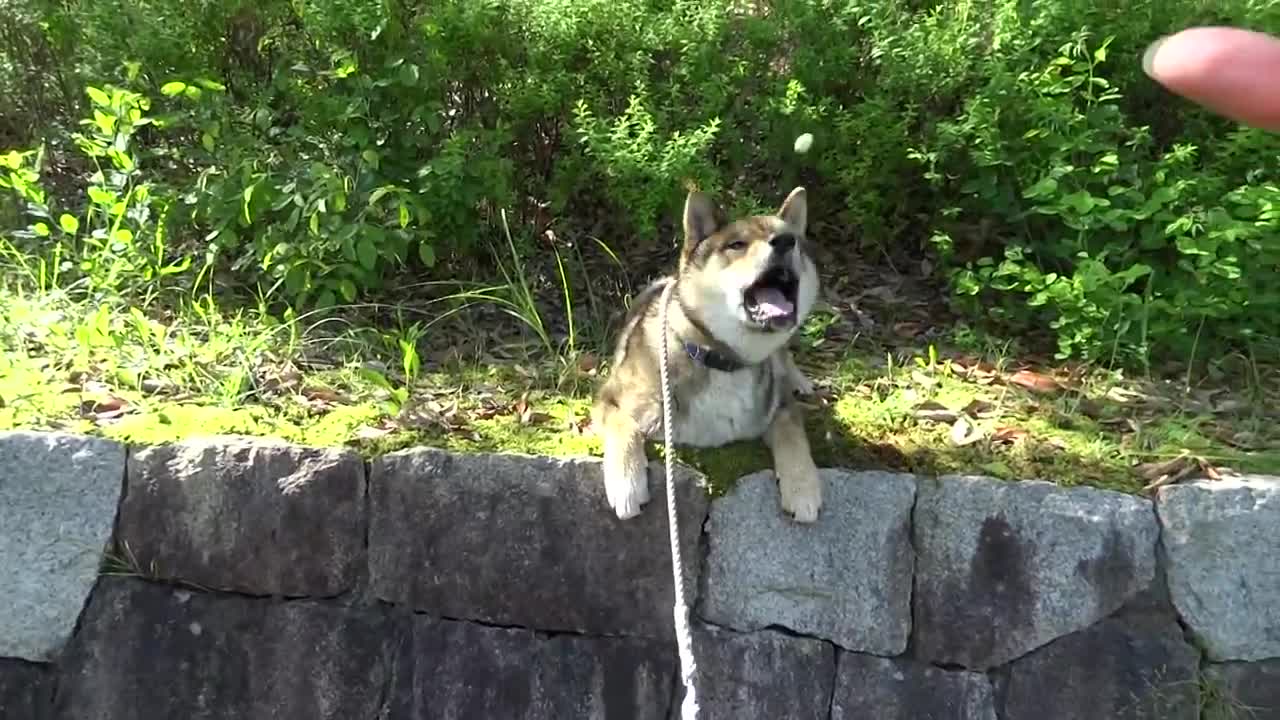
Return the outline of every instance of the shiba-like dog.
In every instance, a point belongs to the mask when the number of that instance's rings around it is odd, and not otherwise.
[[[687,196],[683,220],[684,241],[676,274],[657,280],[638,295],[629,310],[615,348],[611,372],[599,391],[592,410],[593,427],[603,440],[603,473],[608,502],[620,519],[635,517],[650,498],[644,440],[662,437],[663,412],[660,367],[662,325],[659,304],[668,285],[674,283],[668,308],[668,367],[673,405],[675,444],[706,448],[762,437],[772,453],[783,509],[799,522],[813,522],[819,516],[823,492],[794,393],[812,393],[812,385],[796,365],[786,345],[812,309],[819,290],[819,276],[806,239],[807,207],[805,189],[797,186],[774,215],[760,215],[727,222],[720,208],[706,195],[695,191]]]

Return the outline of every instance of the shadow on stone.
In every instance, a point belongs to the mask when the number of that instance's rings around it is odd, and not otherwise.
[[[397,668],[393,695],[386,720],[413,720],[489,718],[519,718],[526,720],[612,719],[663,720],[666,716],[676,669],[674,648],[664,643],[634,638],[593,638],[565,635],[547,636],[527,630],[489,627],[473,623],[435,620],[420,616],[413,619],[412,639],[404,645]]]
[[[623,522],[610,511],[604,497],[599,461],[501,455],[459,455],[429,448],[387,455],[375,462],[372,470],[370,555],[372,587],[378,598],[436,616],[552,631],[671,639],[673,589],[662,465],[651,465],[653,499],[640,516]],[[681,541],[688,589],[695,591],[707,499],[689,470],[678,468]]]
[[[949,671],[906,659],[889,659],[860,654],[841,652],[839,658],[836,684],[830,720],[996,720],[992,686],[985,674],[965,671]]]
[[[1084,628],[1114,612],[1151,582],[1156,568],[1155,548],[1158,531],[1151,503],[1139,498],[1087,488],[1064,488],[1044,482],[1012,483],[983,477],[947,477],[920,481],[914,520],[915,545],[918,555],[914,602],[915,655],[928,662],[983,670],[998,666],[1064,635]]]
[[[791,720],[825,720],[828,716],[835,665],[835,648],[827,642],[792,636],[769,630],[747,633],[739,633],[703,625],[694,625],[694,643],[698,672],[696,679],[701,718],[708,720],[769,720],[780,718]],[[670,720],[679,720],[679,703],[684,697],[684,687],[677,687],[676,700]]]
[[[96,588],[77,634],[60,666],[56,713],[57,720],[137,720],[154,718],[272,720],[345,720],[376,717],[389,673],[393,624],[377,613],[304,601],[282,602],[188,592],[136,580],[103,578]]]
[[[48,666],[7,658],[0,658],[0,720],[45,720],[51,708],[53,686]]]
[[[187,442],[144,449],[130,456],[127,493],[121,509],[118,537],[142,576],[181,581],[212,589],[259,595],[329,597],[351,589],[363,564],[365,479],[363,461],[351,451],[302,447],[266,441],[230,438]]]
[[[1002,719],[1007,720],[1197,720],[1199,713],[1198,654],[1185,640],[1171,613],[1151,613],[1149,608],[1134,608],[1054,641],[1013,662],[1006,670],[1002,690]]]

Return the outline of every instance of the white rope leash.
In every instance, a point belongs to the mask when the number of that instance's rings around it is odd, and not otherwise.
[[[669,329],[667,312],[671,294],[676,283],[673,279],[667,284],[660,301],[660,320],[662,331],[660,369],[662,392],[666,494],[674,583],[674,618],[682,677],[685,693],[681,708],[681,720],[697,720],[698,706],[694,683],[696,664],[694,659],[688,607],[686,603],[684,576],[681,555],[675,494],[672,396],[669,379],[668,346]]]

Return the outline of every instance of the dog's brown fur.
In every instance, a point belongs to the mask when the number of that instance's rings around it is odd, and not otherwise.
[[[822,490],[794,394],[811,392],[812,386],[796,366],[786,344],[812,308],[818,289],[818,275],[804,237],[807,215],[805,191],[797,187],[787,198],[777,215],[748,217],[728,224],[718,207],[700,192],[689,193],[684,212],[685,239],[677,273],[651,284],[634,300],[616,344],[612,371],[596,397],[592,422],[604,445],[604,479],[610,505],[621,519],[636,516],[649,498],[644,440],[662,437],[662,408],[660,364],[662,329],[659,304],[667,284],[675,283],[668,309],[668,361],[674,413],[673,427],[676,444],[710,447],[741,439],[763,438],[772,451],[783,509],[801,523],[816,520],[822,503]],[[761,320],[757,289],[790,271],[795,277],[792,315]],[[738,363],[738,369],[714,369],[685,351],[686,342]],[[778,286],[790,288],[789,280],[780,280]]]

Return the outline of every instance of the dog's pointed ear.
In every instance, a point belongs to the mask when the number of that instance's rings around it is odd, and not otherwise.
[[[806,192],[803,187],[796,187],[788,196],[783,203],[778,215],[801,235],[805,235],[807,220],[807,203]]]
[[[701,242],[716,232],[722,226],[722,215],[716,203],[709,197],[701,192],[695,190],[690,192],[687,197],[684,210],[683,225],[685,236],[683,255],[687,258]]]

